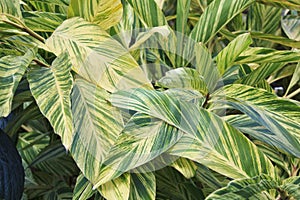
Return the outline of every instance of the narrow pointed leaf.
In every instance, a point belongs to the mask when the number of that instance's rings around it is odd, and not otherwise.
[[[23,17],[22,16],[20,8],[20,1],[18,0],[3,0],[2,2],[1,0],[0,7],[0,20],[3,13],[4,14],[9,14],[19,18]]]
[[[53,61],[51,68],[41,68],[31,69],[28,74],[28,80],[32,94],[34,97],[40,109],[43,114],[49,121],[54,129],[55,133],[59,134],[61,136],[62,142],[67,149],[71,146],[73,130],[72,120],[71,105],[70,96],[73,82],[72,77],[70,71],[71,66],[67,58],[66,54],[62,54]]]
[[[293,177],[288,178],[284,180],[283,179],[283,184],[280,186],[281,190],[286,191],[288,195],[290,198],[299,199],[300,197],[300,185],[299,180],[300,182],[300,178],[299,176],[295,176]]]
[[[192,161],[188,159],[181,157],[179,158],[173,162],[170,166],[174,168],[182,174],[185,178],[189,179],[195,176],[197,169],[197,165]]]
[[[189,36],[197,42],[201,42],[206,43],[212,39],[222,28],[238,14],[240,13],[255,1],[253,0],[215,0],[206,8],[204,12],[201,16],[198,22]]]
[[[299,62],[294,72],[291,80],[286,92],[286,95],[290,90],[291,88],[298,84],[300,84],[300,62]]]
[[[28,52],[23,56],[7,56],[0,58],[0,88],[1,92],[0,101],[0,117],[4,116],[5,117],[11,112],[11,108],[12,104],[13,96],[21,79],[23,76],[28,66],[31,62],[35,56],[35,50],[28,50]]]
[[[70,0],[70,3],[68,11],[68,16],[69,18],[77,16],[80,17],[84,18],[86,20],[99,25],[101,28],[105,30],[113,26],[119,22],[122,16],[122,5],[120,0],[95,0],[91,1],[81,0]]]
[[[278,6],[284,8],[286,8],[294,10],[300,10],[300,2],[297,0],[258,0],[258,2],[264,3],[269,5]]]
[[[72,200],[85,200],[90,198],[90,197],[97,191],[92,189],[93,187],[91,183],[82,175],[84,174],[80,174],[77,178],[75,187],[73,192],[73,196]]]
[[[117,89],[121,89],[139,87],[142,85],[149,88],[152,87],[149,81],[134,59],[122,45],[108,35],[108,33],[104,31],[97,25],[87,22],[80,18],[73,18],[67,20],[57,28],[50,38],[46,42],[47,46],[54,52],[59,55],[62,52],[67,51],[74,71],[86,79],[96,84],[109,91],[114,91]]]
[[[227,69],[233,65],[235,61],[241,53],[247,49],[252,42],[252,40],[250,34],[247,33],[245,34],[240,35],[231,42],[220,52],[216,58],[217,65],[219,70],[220,74],[223,74]]]

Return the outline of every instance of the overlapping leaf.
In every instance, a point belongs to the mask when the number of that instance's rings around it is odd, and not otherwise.
[[[55,132],[61,136],[62,141],[64,145],[67,149],[71,146],[73,130],[72,120],[71,105],[70,96],[73,82],[72,77],[70,71],[71,65],[70,65],[66,54],[62,54],[53,61],[51,68],[41,68],[31,69],[28,74],[28,80],[32,94],[34,97],[41,111],[50,122]]]
[[[13,96],[21,79],[23,76],[28,66],[31,62],[35,56],[36,53],[34,49],[30,49],[24,56],[6,56],[1,58],[0,61],[0,88],[1,92],[0,101],[0,117],[5,116],[6,116],[10,113],[11,109]]]
[[[69,18],[77,16],[80,17],[84,18],[86,20],[99,25],[101,28],[105,30],[109,28],[119,22],[122,16],[122,5],[120,0],[95,0],[91,1],[81,0],[70,0],[70,4],[68,12],[68,16]]]
[[[117,109],[113,107],[107,102],[108,94],[105,90],[82,79],[76,78],[72,94],[72,106],[73,120],[75,131],[71,148],[69,148],[74,159],[86,178],[94,184],[96,184],[99,177],[100,168],[110,149],[123,129],[123,124],[121,114]]]
[[[226,87],[213,94],[212,102],[230,105],[246,114],[253,120],[270,131],[264,133],[265,141],[266,142],[277,147],[279,147],[292,154],[298,157],[300,156],[300,110],[300,106],[288,100],[279,98],[275,95],[267,92],[263,90],[244,85],[234,84]],[[226,100],[223,100],[225,96]]]
[[[87,22],[80,18],[73,18],[66,21],[58,27],[52,35],[46,42],[50,49],[58,55],[62,52],[67,51],[73,65],[73,70],[86,79],[96,84],[109,91],[114,91],[117,89],[133,88],[143,86],[148,87],[152,87],[145,75],[136,62],[126,49],[121,46],[118,42],[111,37],[97,25]]]
[[[286,8],[294,10],[300,10],[300,2],[297,0],[258,0],[259,2],[275,6]]]
[[[130,193],[129,200],[144,199],[151,200],[155,200],[156,194],[156,181],[154,173],[150,172],[146,172],[148,173],[132,173],[130,174],[131,178],[130,184],[131,183]]]
[[[129,173],[124,173],[123,175],[104,184],[100,186],[99,190],[103,197],[108,200],[127,200],[129,199],[130,191],[130,184],[131,180],[130,177],[131,177]]]
[[[264,173],[274,176],[274,169],[270,162],[256,146],[252,143],[238,131],[215,115],[205,110],[183,101],[179,102],[175,97],[162,93],[148,90],[137,89],[129,91],[121,91],[113,94],[111,100],[112,104],[118,107],[129,109],[141,112],[163,120],[168,123],[178,128],[188,134],[180,139],[178,143],[170,150],[173,155],[177,155],[189,158],[205,165],[227,176],[234,178],[250,177]]]

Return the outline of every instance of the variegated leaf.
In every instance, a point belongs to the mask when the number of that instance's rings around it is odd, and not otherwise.
[[[11,109],[13,97],[18,85],[26,70],[29,65],[33,59],[35,57],[36,53],[34,49],[30,49],[24,56],[7,56],[0,58],[0,88],[1,92],[0,101],[0,117],[4,116],[5,118],[11,111]]]
[[[66,21],[56,29],[50,38],[46,42],[49,48],[58,55],[62,52],[67,51],[73,67],[74,71],[86,79],[96,84],[109,91],[115,91],[118,89],[132,88],[144,86],[150,88],[152,87],[149,81],[134,59],[124,47],[110,36],[97,25],[87,22],[80,18],[73,18]]]
[[[35,99],[40,109],[44,116],[48,119],[52,126],[55,132],[61,136],[62,142],[66,149],[70,148],[72,140],[73,130],[70,96],[73,82],[72,77],[70,71],[71,66],[67,58],[67,54],[62,54],[55,59],[52,64],[51,68],[39,68],[31,69],[28,74],[28,80],[31,92]]]
[[[84,18],[86,20],[99,25],[101,28],[105,30],[113,26],[119,22],[122,16],[122,5],[120,0],[94,0],[90,1],[82,0],[70,0],[70,3],[68,12],[68,16],[69,18],[77,16],[80,17]]]

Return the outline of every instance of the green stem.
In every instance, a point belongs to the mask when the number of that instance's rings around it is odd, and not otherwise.
[[[30,35],[31,36],[44,43],[45,41],[45,39],[36,33],[26,26],[26,25],[16,18],[13,19],[16,20],[18,23],[13,22],[9,20],[1,20],[4,22],[15,27],[24,31]]]

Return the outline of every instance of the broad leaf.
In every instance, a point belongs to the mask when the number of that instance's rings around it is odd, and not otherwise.
[[[84,18],[86,20],[99,25],[101,28],[105,30],[113,26],[119,22],[122,16],[122,5],[120,0],[95,0],[91,1],[83,0],[70,0],[70,3],[68,12],[68,16],[69,18],[77,16],[80,17]]]
[[[75,131],[71,148],[69,148],[74,159],[86,178],[94,185],[96,184],[99,179],[99,175],[100,169],[110,149],[123,129],[123,123],[121,113],[115,108],[110,105],[106,99],[110,96],[105,90],[82,79],[76,77],[72,95],[72,106],[73,120]]]
[[[39,68],[31,69],[28,74],[28,80],[32,94],[34,97],[40,109],[43,114],[49,121],[54,129],[55,133],[60,134],[62,141],[67,150],[71,146],[73,130],[72,119],[71,106],[70,95],[73,83],[72,78],[70,71],[71,66],[68,61],[66,54],[62,54],[55,59],[52,64],[51,68]]]
[[[261,193],[272,189],[277,189],[278,185],[277,181],[274,180],[270,177],[266,175],[262,175],[251,178],[243,179],[241,179],[232,181],[225,187],[215,191],[206,198],[208,200],[213,200],[211,199],[217,200],[238,199],[250,199],[255,197],[258,198]]]
[[[126,49],[119,43],[111,37],[97,25],[87,22],[80,18],[73,18],[66,21],[58,27],[52,35],[46,42],[50,49],[58,55],[62,52],[67,51],[70,59],[73,65],[73,70],[86,79],[96,84],[109,91],[114,91],[117,89],[133,88],[143,86],[150,88],[152,87],[145,75],[136,62]]]
[[[131,177],[130,184],[131,184],[129,200],[144,199],[151,200],[155,200],[156,192],[156,181],[154,173],[150,172],[146,172],[148,173],[131,173],[130,176]]]
[[[97,190],[92,190],[93,186],[92,185],[83,175],[84,174],[80,174],[77,178],[75,187],[73,193],[73,200],[85,200],[90,198],[96,191]]]
[[[20,8],[20,1],[18,0],[3,0],[2,2],[1,0],[0,7],[0,20],[2,16],[2,14],[8,14],[16,17],[21,18],[22,16]]]
[[[229,105],[243,112],[259,124],[270,131],[263,135],[266,137],[265,141],[274,146],[279,147],[292,154],[300,158],[300,107],[291,101],[280,98],[273,94],[260,89],[257,89],[246,85],[234,84],[223,88],[214,94],[213,95],[212,102],[223,105]]]
[[[111,149],[105,160],[104,165],[100,172],[100,176],[96,183],[95,187],[97,187],[103,183],[121,175],[123,173],[129,170],[140,166],[150,161],[159,156],[170,148],[179,140],[183,133],[174,127],[168,124],[163,121],[144,114],[135,114],[126,125],[122,133],[115,144]]]
[[[199,72],[194,69],[188,68],[176,68],[178,69],[171,70],[167,72],[165,76],[158,81],[158,85],[165,88],[172,88],[181,89],[196,90],[200,92],[205,96],[208,92],[207,88],[202,76],[199,73]]]
[[[289,198],[299,199],[300,197],[300,185],[299,180],[300,182],[300,178],[299,176],[295,176],[293,177],[292,177],[285,179],[280,187],[281,190],[286,192],[287,193]]]
[[[289,38],[299,41],[300,39],[300,16],[294,15],[288,15],[288,16],[282,19],[281,22],[282,27],[285,33],[286,33]],[[300,8],[300,5],[299,6]]]
[[[259,2],[275,6],[277,6],[290,9],[295,10],[300,10],[300,2],[297,0],[258,0],[258,2]]]
[[[23,76],[27,68],[33,59],[35,57],[36,53],[34,49],[30,49],[24,56],[13,56],[11,55],[0,58],[0,88],[1,92],[0,101],[0,117],[5,116],[6,118],[11,111],[13,96],[21,79]]]
[[[205,165],[221,173],[233,178],[249,177],[265,173],[274,176],[274,168],[270,162],[256,146],[238,131],[217,116],[203,109],[196,107],[192,104],[183,101],[179,101],[174,97],[164,93],[147,90],[137,89],[135,90],[118,92],[112,95],[111,100],[112,104],[118,107],[138,111],[163,120],[188,134],[181,138],[177,144],[170,150],[173,155],[183,156]],[[252,159],[243,159],[249,157],[250,154]]]
[[[126,173],[121,176],[106,183],[100,186],[98,190],[105,199],[110,200],[127,200],[129,199],[130,191],[130,184],[131,180],[130,177],[131,177],[129,173]]]

